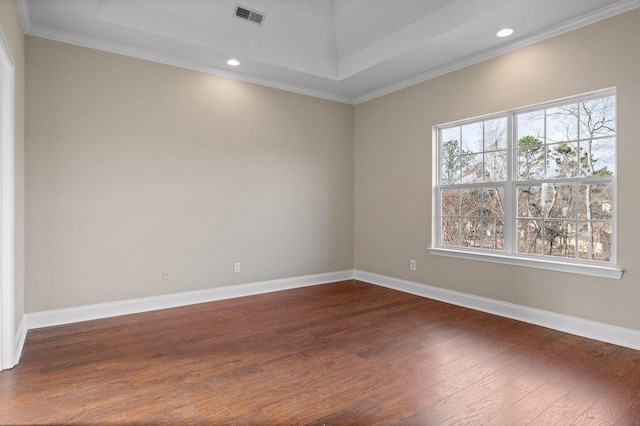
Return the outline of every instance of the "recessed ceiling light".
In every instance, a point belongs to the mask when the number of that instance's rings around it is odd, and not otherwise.
[[[506,28],[501,30],[495,34],[499,37],[506,37],[512,35],[514,31],[512,30],[514,29]]]
[[[227,62],[228,65],[233,66],[239,66],[240,64],[240,62],[238,60],[234,59],[229,59]]]

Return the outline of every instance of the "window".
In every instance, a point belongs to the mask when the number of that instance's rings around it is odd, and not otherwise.
[[[622,272],[615,268],[615,194],[616,101],[615,91],[609,90],[537,106],[515,110],[505,113],[436,127],[436,169],[434,237],[432,253],[495,261],[618,278]]]

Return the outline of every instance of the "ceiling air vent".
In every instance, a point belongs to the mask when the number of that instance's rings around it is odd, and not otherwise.
[[[260,25],[262,25],[266,14],[259,12],[255,11],[240,5],[236,5],[235,12],[234,16],[241,19]]]

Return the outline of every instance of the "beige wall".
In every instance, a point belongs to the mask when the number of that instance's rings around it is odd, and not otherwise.
[[[40,311],[274,279],[352,269],[353,260],[353,106],[42,39],[27,36],[27,234],[27,313]],[[171,270],[174,280],[160,280],[163,267]],[[233,262],[241,262],[241,273],[233,273]]]
[[[630,12],[403,90],[357,106],[355,114],[355,265],[357,269],[624,327],[640,330],[640,269],[638,244],[640,240],[640,195],[639,186],[640,131],[640,9]],[[431,239],[431,163],[432,129],[434,125],[556,99],[613,86],[617,87],[618,107],[618,264],[626,271],[621,281],[428,255]],[[409,271],[409,259],[417,259],[418,271]]]
[[[32,312],[250,282],[355,268],[490,298],[639,330],[640,270],[637,259],[640,222],[635,219],[640,205],[639,176],[635,159],[640,157],[637,122],[640,112],[640,10],[636,10],[354,107],[350,106],[27,36],[27,145],[26,180],[27,312]],[[620,281],[433,256],[428,254],[431,236],[431,133],[434,125],[614,86],[618,88],[618,264],[627,271]],[[176,277],[171,281],[160,280],[161,269],[169,268]],[[408,260],[418,260],[418,271],[409,271]],[[242,273],[232,273],[233,262],[242,262]]]
[[[24,315],[24,308],[22,301],[25,289],[25,243],[24,236],[25,174],[24,170],[25,136],[25,38],[16,0],[0,0],[0,23],[9,45],[15,64],[15,144],[14,148],[15,152],[15,315],[15,324],[18,328]]]

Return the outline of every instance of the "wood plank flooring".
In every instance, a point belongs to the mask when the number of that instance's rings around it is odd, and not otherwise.
[[[349,281],[140,314],[29,331],[20,365],[0,373],[0,424],[179,424],[280,425],[293,424],[344,425],[640,425],[640,352],[358,282]]]

